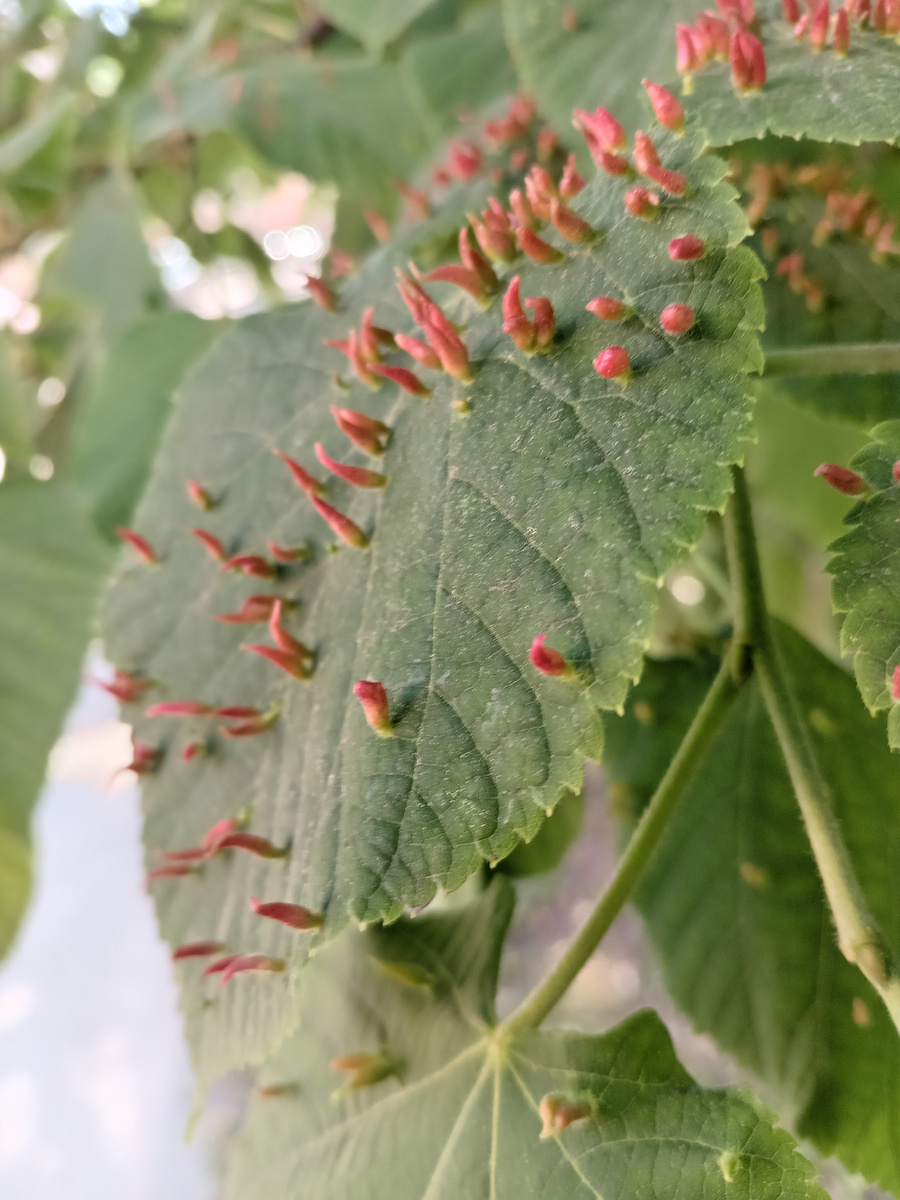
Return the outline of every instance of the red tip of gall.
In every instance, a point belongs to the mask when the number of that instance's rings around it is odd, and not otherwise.
[[[198,528],[191,528],[191,534],[200,540],[210,557],[216,561],[223,562],[228,558],[228,554],[221,540],[205,530]]]
[[[645,174],[662,188],[667,194],[675,196],[682,196],[686,193],[688,184],[685,176],[677,172],[658,166],[651,166],[647,168]]]
[[[893,464],[892,473],[893,477],[896,482],[900,482],[900,460],[899,460]]]
[[[384,440],[391,432],[389,427],[380,421],[353,410],[330,406],[330,410],[338,427],[353,443],[372,455],[380,455],[384,453]]]
[[[305,653],[292,650],[286,650],[259,644],[242,644],[241,649],[254,653],[264,658],[294,678],[300,680],[310,679],[310,655],[304,646]]]
[[[189,498],[196,506],[202,510],[207,511],[213,507],[214,503],[210,494],[197,480],[188,480],[186,487]]]
[[[706,249],[704,241],[696,235],[689,234],[674,239],[669,243],[668,250],[669,256],[672,261],[695,261],[700,259],[704,256]]]
[[[376,373],[396,384],[409,394],[424,398],[428,398],[431,394],[431,390],[411,371],[403,367],[383,365],[373,365],[371,369]]]
[[[695,319],[694,311],[690,306],[682,304],[673,304],[666,307],[661,314],[660,321],[661,325],[665,331],[676,336],[685,333],[693,326]]]
[[[193,943],[184,944],[172,952],[172,961],[179,961],[191,958],[206,957],[220,952],[224,946],[221,942],[213,941],[201,941]]]
[[[822,463],[814,472],[814,476],[823,478],[830,486],[845,495],[854,496],[862,495],[869,490],[866,482],[861,476],[849,469],[833,463]]]
[[[385,689],[381,682],[366,680],[356,682],[353,687],[353,694],[361,703],[366,721],[372,729],[382,737],[388,737],[393,736],[393,728],[390,718],[388,701]]]
[[[213,619],[221,623],[231,625],[256,623],[268,620],[278,596],[257,594],[247,598],[237,613],[213,614]]]
[[[559,192],[563,199],[571,200],[581,192],[586,185],[584,178],[578,172],[574,155],[570,155],[565,166],[559,185]]]
[[[641,131],[637,131],[635,135],[634,160],[637,170],[642,174],[647,174],[649,168],[661,166],[660,161],[654,145],[650,137]]]
[[[633,216],[648,218],[653,216],[660,202],[660,198],[643,186],[629,189],[624,198],[625,209]]]
[[[643,78],[642,83],[648,94],[657,119],[664,127],[674,132],[682,132],[684,127],[684,111],[683,107],[673,94],[665,88],[652,82],[648,78]]]
[[[800,13],[799,0],[782,0],[782,7],[784,19],[793,25],[800,19]]]
[[[892,678],[892,686],[891,690],[892,698],[895,702],[900,702],[900,664],[894,670]]]
[[[369,544],[369,538],[352,520],[324,501],[314,497],[313,502],[315,509],[338,537],[348,545],[358,549],[365,549]]]
[[[611,346],[602,351],[594,361],[593,365],[595,370],[601,377],[625,384],[630,376],[630,355],[624,347],[618,346]]]
[[[199,702],[189,701],[173,701],[160,703],[152,706],[146,710],[145,716],[149,718],[161,716],[170,716],[193,717],[210,715],[213,711],[211,706]]]
[[[230,956],[211,965],[203,974],[221,973],[220,985],[223,986],[235,975],[242,972],[283,972],[286,965],[285,960],[260,954]]]
[[[523,226],[516,229],[516,238],[521,249],[534,262],[545,265],[562,261],[564,256],[560,251],[539,237],[531,230]]]
[[[830,0],[821,0],[817,7],[813,10],[809,27],[809,38],[812,51],[816,53],[822,50],[826,44],[830,19]]]
[[[340,463],[330,457],[325,451],[321,443],[315,443],[315,451],[320,463],[337,476],[352,485],[363,488],[383,488],[387,483],[387,476],[365,468],[351,466]]]
[[[295,460],[277,449],[271,450],[288,468],[298,486],[310,497],[323,495],[325,490],[324,485],[310,474]]]

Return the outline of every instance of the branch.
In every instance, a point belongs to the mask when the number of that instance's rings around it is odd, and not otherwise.
[[[667,771],[639,822],[611,880],[592,913],[555,968],[501,1025],[506,1031],[536,1029],[562,997],[593,953],[626,902],[655,849],[678,803],[721,726],[740,687],[727,658],[723,663]]]
[[[900,372],[900,343],[863,343],[823,345],[775,350],[767,352],[763,372],[764,378],[849,374],[879,374]]]
[[[741,594],[738,613],[738,634],[751,653],[754,672],[784,756],[836,928],[838,946],[847,959],[859,967],[879,993],[900,1032],[900,975],[858,883],[834,810],[829,789],[772,635],[765,603],[749,498],[742,470],[734,468],[735,491],[726,516],[727,543],[734,584]]]

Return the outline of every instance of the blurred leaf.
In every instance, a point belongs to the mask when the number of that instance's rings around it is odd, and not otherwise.
[[[0,175],[11,175],[19,170],[46,145],[69,112],[74,102],[74,94],[66,89],[61,89],[44,104],[38,107],[31,117],[0,138]]]
[[[30,878],[29,826],[31,810],[44,776],[46,761],[75,692],[91,626],[95,600],[108,559],[73,489],[53,484],[14,481],[10,477],[0,485],[0,753],[0,955],[8,949],[27,901]]]
[[[192,363],[204,352],[221,327],[183,312],[169,312],[145,317],[112,344],[81,403],[74,431],[74,476],[89,503],[94,521],[105,535],[111,535],[116,525],[128,525],[133,508],[142,493],[156,448],[172,407],[173,394]]]
[[[894,420],[873,430],[873,440],[850,463],[877,491],[850,510],[845,521],[851,528],[830,547],[837,554],[828,567],[834,576],[833,595],[836,610],[845,615],[841,633],[842,650],[853,655],[858,684],[864,700],[872,711],[888,709],[888,733],[891,746],[900,750],[900,704],[892,698],[893,673],[900,664],[900,487],[893,477],[893,465],[900,460],[900,422]]]
[[[680,20],[692,20],[697,6],[692,0],[650,0],[638,6],[631,0],[516,0],[503,0],[508,42],[524,90],[535,97],[541,110],[564,140],[580,147],[584,142],[571,128],[573,107],[593,109],[601,104],[610,109],[627,127],[641,123],[647,112],[639,82],[645,74],[661,82],[671,77],[675,62],[675,23]]]
[[[6,338],[0,336],[0,448],[4,456],[4,462],[11,467],[15,465],[25,467],[33,451],[33,445],[29,407],[22,382],[15,373],[11,365]]]
[[[317,10],[336,26],[355,37],[371,51],[377,53],[394,40],[419,16],[431,5],[432,0],[317,0]]]
[[[640,1012],[602,1036],[540,1031],[501,1035],[495,1024],[494,997],[500,953],[511,910],[511,886],[499,879],[468,908],[346,936],[313,962],[301,993],[301,1029],[266,1068],[263,1083],[281,1091],[253,1098],[224,1190],[227,1200],[296,1200],[313,1195],[338,1200],[471,1200],[583,1200],[605,1196],[644,1200],[721,1199],[734,1195],[768,1197],[772,1200],[826,1200],[808,1163],[795,1152],[790,1135],[773,1127],[773,1115],[739,1092],[700,1089],[676,1060],[667,1031],[653,1012]],[[334,1071],[332,1061],[349,1053],[377,1056],[372,1066],[394,1067],[396,1074],[355,1090]],[[583,1116],[557,1136],[541,1138],[540,1101],[549,1094],[583,1107]]]
[[[87,303],[93,309],[101,334],[109,340],[122,332],[163,295],[158,273],[151,263],[141,227],[141,219],[135,192],[130,180],[119,172],[112,172],[87,191],[72,219],[65,242],[45,271],[43,288],[48,291],[58,291]]]
[[[900,1184],[895,1148],[900,1131],[900,1041],[880,999],[859,971],[841,956],[784,761],[755,684],[749,683],[689,787],[636,895],[673,996],[695,1025],[764,1081],[786,1119],[825,1153],[838,1155],[850,1170],[895,1191]],[[864,892],[890,943],[900,948],[900,911],[896,904],[896,863],[889,849],[900,840],[900,765],[885,745],[883,720],[873,721],[862,707],[852,678],[787,627],[778,626],[780,647],[834,796],[837,815]],[[649,663],[623,718],[607,721],[606,763],[617,789],[617,806],[636,817],[660,779],[715,671],[710,660]]]

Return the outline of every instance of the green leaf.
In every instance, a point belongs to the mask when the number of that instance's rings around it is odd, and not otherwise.
[[[90,505],[92,515],[100,530],[109,537],[117,525],[128,525],[133,508],[144,489],[157,446],[170,413],[173,394],[191,365],[207,348],[220,327],[186,313],[170,312],[149,316],[133,326],[111,346],[84,399],[74,432],[74,475]]]
[[[21,483],[9,479],[0,484],[0,694],[0,956],[8,950],[28,899],[31,872],[29,841],[30,813],[43,779],[46,760],[74,694],[88,638],[95,600],[107,559],[73,490],[53,484]]]
[[[403,921],[393,928],[349,935],[314,963],[304,983],[301,1030],[263,1072],[263,1085],[287,1088],[279,1095],[254,1098],[225,1187],[228,1200],[264,1196],[279,1200],[326,1193],[330,1200],[456,1200],[461,1197],[576,1199],[616,1195],[652,1200],[701,1195],[713,1200],[734,1194],[794,1200],[824,1196],[787,1134],[773,1127],[773,1117],[747,1096],[699,1088],[677,1062],[666,1030],[653,1012],[641,1012],[601,1037],[553,1031],[509,1035],[496,1028],[493,1001],[500,951],[511,909],[510,888],[495,884],[477,903],[458,913]],[[334,1057],[361,1052],[395,1058],[399,1075],[349,1093],[329,1065]],[[540,1100],[550,1093],[585,1106],[588,1114],[556,1137],[541,1138]],[[410,968],[431,978],[431,986],[411,986],[400,981]]]
[[[208,722],[135,722],[139,736],[164,749],[164,763],[146,783],[147,845],[169,849],[194,844],[214,821],[252,807],[252,830],[292,847],[285,862],[212,861],[199,877],[162,882],[157,890],[162,927],[169,940],[247,940],[256,924],[245,903],[262,888],[326,914],[326,938],[356,920],[392,919],[531,838],[563,793],[580,790],[584,758],[600,753],[599,709],[618,706],[641,667],[662,574],[703,534],[705,510],[723,507],[731,485],[727,464],[741,458],[750,424],[744,372],[758,367],[758,262],[739,243],[745,227],[715,158],[697,157],[698,143],[672,136],[658,140],[665,159],[690,177],[691,195],[647,223],[624,214],[625,179],[598,178],[578,197],[578,208],[604,235],[590,248],[567,247],[562,264],[519,263],[523,296],[551,296],[560,333],[551,353],[527,358],[502,331],[499,298],[485,312],[437,287],[464,333],[477,377],[470,388],[426,371],[435,393],[427,403],[386,387],[375,397],[359,383],[342,392],[332,377],[343,360],[320,339],[342,336],[372,302],[377,324],[409,330],[409,318],[394,289],[393,268],[405,264],[421,230],[376,254],[346,291],[336,317],[305,307],[247,320],[216,345],[183,394],[135,523],[161,555],[158,569],[127,556],[107,605],[108,648],[116,664],[159,682],[159,698],[282,708],[280,720],[265,735],[239,742],[219,737]],[[328,552],[329,530],[271,452],[278,447],[321,475],[313,444],[345,459],[349,448],[328,413],[332,403],[374,414],[394,430],[380,469],[391,481],[383,492],[329,482],[329,500],[372,535],[371,549]],[[261,590],[296,601],[286,625],[317,654],[313,682],[299,684],[239,646],[264,640],[263,630],[226,627],[209,619]],[[221,502],[203,524],[233,552],[265,553],[266,540],[314,549],[314,562],[283,569],[272,586],[219,573],[187,530],[198,521],[183,493],[186,478],[198,478]],[[206,1071],[247,1055],[258,1060],[273,1034],[269,1025],[223,1006],[208,1016],[198,1055]],[[397,736],[379,739],[366,724],[351,687],[360,678],[384,681]],[[582,672],[577,684],[541,676],[528,661],[532,639],[542,631]],[[626,387],[599,378],[591,360],[614,340],[630,348],[635,373]],[[695,305],[698,329],[678,342],[657,332],[660,310],[674,298]],[[603,291],[624,296],[639,317],[610,329],[584,310]],[[670,261],[668,240],[690,230],[709,239],[708,255],[692,265]],[[179,761],[185,740],[211,736],[211,754],[186,766]],[[299,939],[291,953],[291,975],[306,956],[308,939]],[[450,405],[464,393],[471,412],[461,417]],[[280,984],[265,979],[261,1005]]]
[[[520,843],[498,866],[499,871],[514,877],[548,873],[558,866],[581,830],[584,814],[584,796],[582,792],[570,792],[563,795],[532,841]]]
[[[900,1185],[895,1149],[900,1128],[900,1095],[895,1084],[900,1064],[900,1042],[880,999],[859,971],[842,958],[782,756],[755,684],[748,684],[687,792],[636,896],[673,996],[697,1027],[761,1079],[785,1118],[824,1153],[838,1155],[848,1168],[893,1191]],[[780,649],[833,794],[842,832],[868,902],[890,943],[900,947],[900,914],[895,903],[895,865],[889,852],[900,834],[897,804],[900,767],[884,744],[884,721],[872,721],[860,704],[852,678],[787,627],[778,626]],[[672,661],[649,665],[624,718],[607,722],[606,762],[618,791],[617,807],[637,813],[660,778],[716,668],[712,661]]]
[[[900,48],[893,38],[881,36],[872,30],[862,30],[853,21],[849,54],[842,58],[829,49],[813,54],[808,40],[796,41],[790,24],[782,19],[780,0],[769,0],[769,4],[756,6],[770,17],[764,20],[761,33],[767,65],[767,81],[760,93],[738,93],[732,85],[729,64],[715,62],[695,74],[693,95],[684,101],[689,114],[706,130],[710,143],[721,148],[746,139],[762,137],[767,131],[782,136],[811,138],[822,142],[837,141],[857,145],[865,141],[895,141],[900,135],[900,114],[894,101],[900,83]]]
[[[625,124],[641,123],[647,111],[639,98],[641,76],[662,80],[670,77],[675,64],[675,23],[692,19],[697,5],[687,0],[655,0],[641,5],[639,13],[631,0],[502,0],[509,46],[524,90],[535,97],[541,110],[565,140],[581,145],[581,137],[573,135],[571,124],[573,107],[592,109],[603,103]]]
[[[131,180],[119,173],[112,172],[88,190],[72,218],[66,239],[58,255],[48,267],[41,287],[48,292],[61,292],[88,304],[95,315],[100,333],[109,340],[122,332],[143,314],[148,305],[156,302],[163,295],[158,273],[152,265],[141,228],[141,216]]]
[[[900,750],[900,706],[891,698],[893,672],[900,663],[900,490],[892,475],[893,464],[900,459],[900,422],[889,422],[873,430],[874,443],[862,450],[850,463],[876,491],[847,514],[850,530],[830,547],[837,555],[827,568],[834,575],[833,598],[836,610],[845,615],[841,633],[842,651],[852,655],[857,679],[865,704],[873,711],[889,709],[888,732],[891,747]]]
[[[378,53],[402,34],[405,29],[431,5],[432,0],[319,0],[318,11],[336,26],[358,39],[371,51]]]
[[[74,100],[73,93],[63,88],[44,104],[40,106],[30,118],[19,124],[0,139],[0,174],[7,176],[13,175],[44,148],[53,136],[59,126],[69,114]]]

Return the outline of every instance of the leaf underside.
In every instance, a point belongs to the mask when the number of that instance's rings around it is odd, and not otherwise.
[[[873,430],[874,441],[854,458],[851,465],[871,485],[873,493],[850,511],[846,519],[851,528],[830,547],[837,554],[827,567],[834,576],[833,599],[836,611],[845,614],[841,632],[842,652],[852,654],[857,680],[865,703],[873,712],[888,709],[888,736],[891,747],[900,750],[900,705],[890,697],[893,675],[900,662],[900,488],[893,476],[893,465],[900,460],[900,422],[887,422]]]
[[[116,664],[158,682],[148,699],[193,699],[216,705],[281,703],[281,720],[264,735],[238,744],[219,737],[209,722],[134,720],[138,735],[162,749],[163,765],[144,787],[147,846],[175,849],[195,844],[213,822],[250,807],[253,831],[291,848],[285,861],[216,860],[195,877],[159,883],[157,897],[163,933],[173,943],[216,937],[232,951],[265,950],[300,966],[310,943],[250,914],[248,896],[297,902],[326,915],[326,938],[350,918],[392,919],[533,837],[561,794],[580,790],[584,759],[601,750],[600,709],[619,706],[640,669],[662,574],[702,534],[705,511],[723,507],[730,484],[727,464],[741,459],[750,424],[744,372],[758,368],[759,264],[739,243],[746,229],[717,159],[698,155],[696,140],[659,137],[663,161],[688,175],[691,193],[646,223],[623,212],[624,180],[596,179],[575,206],[604,236],[591,248],[573,248],[543,229],[567,254],[559,266],[518,265],[524,296],[550,296],[559,332],[551,353],[528,359],[501,331],[498,300],[485,312],[452,297],[447,284],[435,289],[464,331],[477,378],[468,389],[430,371],[431,400],[401,398],[393,384],[374,395],[355,381],[343,392],[331,377],[343,360],[319,339],[341,336],[370,302],[379,325],[411,329],[391,276],[424,231],[379,251],[345,290],[337,317],[304,307],[245,321],[215,347],[182,395],[136,523],[161,555],[157,569],[126,555],[105,609],[109,651]],[[390,447],[374,465],[391,480],[385,491],[365,492],[329,480],[329,500],[372,535],[371,549],[329,551],[330,533],[270,450],[276,446],[322,476],[312,444],[346,459],[348,446],[331,421],[329,402],[369,412],[392,426]],[[284,983],[270,977],[226,992],[210,1015],[204,1008],[212,984],[187,989],[185,1001],[204,1071],[263,1056],[281,1034],[268,1018],[247,1018],[247,996],[287,1014]],[[286,626],[317,653],[314,679],[300,684],[240,649],[241,642],[267,641],[263,628],[223,626],[209,619],[263,590],[295,601]],[[314,548],[314,562],[282,569],[273,585],[222,575],[187,531],[197,523],[223,539],[231,552],[265,553],[265,539]],[[382,680],[388,692],[396,737],[374,737],[350,691],[355,679]],[[578,666],[576,683],[540,676],[528,662],[529,645],[539,632]],[[635,373],[626,388],[598,377],[592,357],[614,341],[628,347]],[[611,329],[584,311],[589,299],[604,292],[624,297],[639,315]],[[659,312],[674,299],[695,307],[697,328],[679,340],[661,334]],[[707,256],[695,264],[669,261],[668,240],[690,231],[708,240]],[[221,503],[200,521],[183,493],[187,478],[199,479]],[[179,760],[183,744],[208,737],[211,752],[186,766]],[[463,418],[449,404],[464,394],[472,410]]]
[[[896,102],[900,81],[900,47],[893,38],[862,29],[853,22],[848,56],[841,58],[830,47],[814,54],[808,40],[796,41],[791,26],[782,18],[780,0],[756,6],[764,17],[760,36],[765,50],[767,73],[766,84],[759,93],[739,93],[732,85],[729,64],[715,62],[695,74],[693,94],[684,99],[689,116],[705,130],[711,145],[723,147],[770,132],[779,136],[804,137],[824,142],[835,141],[856,145],[866,141],[893,142],[900,136],[900,114]]]
[[[226,1187],[227,1200],[243,1200],[262,1195],[278,1200],[321,1194],[332,1200],[450,1200],[480,1196],[500,1200],[622,1198],[646,1200],[702,1195],[713,1200],[735,1195],[785,1200],[824,1197],[787,1134],[772,1127],[771,1116],[743,1095],[699,1089],[675,1059],[668,1035],[654,1013],[641,1012],[601,1037],[550,1031],[497,1038],[492,999],[503,938],[511,911],[511,889],[498,880],[476,903],[461,911],[347,935],[311,966],[304,979],[302,1029],[260,1075],[260,1084],[277,1093],[255,1097],[236,1149]],[[394,1056],[400,1076],[365,1089],[335,1094],[342,1080],[328,1065],[335,1056],[361,1052]],[[548,1092],[588,1105],[591,1113],[555,1138],[540,1139],[539,1103]]]
[[[763,1081],[782,1113],[825,1154],[837,1154],[848,1168],[894,1191],[900,1184],[895,1148],[900,1131],[900,1046],[892,1023],[880,999],[859,971],[842,957],[781,753],[754,682],[744,690],[688,791],[636,896],[673,996],[695,1024]],[[900,768],[884,743],[884,720],[873,721],[861,706],[852,678],[792,631],[779,626],[780,649],[833,793],[837,815],[863,892],[890,944],[900,945],[894,866],[900,831],[897,803]],[[637,813],[655,787],[716,670],[717,662],[701,659],[650,663],[623,719],[608,722],[606,760],[622,808]]]

